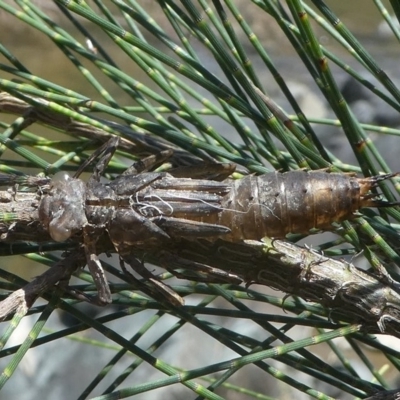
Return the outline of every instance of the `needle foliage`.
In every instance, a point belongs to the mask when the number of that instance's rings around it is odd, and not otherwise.
[[[235,178],[276,170],[319,169],[370,176],[390,173],[397,160],[388,160],[389,148],[397,148],[399,131],[394,123],[383,127],[378,118],[362,118],[342,84],[351,79],[355,87],[396,115],[400,110],[400,90],[384,61],[384,49],[375,57],[364,37],[353,32],[337,17],[334,2],[331,8],[320,0],[235,0],[82,1],[55,0],[51,2],[0,1],[0,15],[4,22],[0,36],[0,173],[23,177],[40,173],[50,175],[58,171],[76,171],[86,158],[112,135],[121,137],[121,146],[107,169],[108,178],[119,174],[133,161],[169,148],[175,150],[170,162],[175,166],[194,164],[200,160],[237,163]],[[259,285],[249,287],[178,280],[161,270],[161,276],[187,301],[184,307],[161,304],[133,289],[107,257],[104,262],[113,294],[113,305],[103,310],[82,308],[78,301],[56,290],[45,293],[24,318],[19,312],[0,324],[0,388],[3,398],[61,398],[65,399],[168,398],[202,399],[367,398],[377,392],[395,389],[400,360],[392,342],[387,345],[349,321],[336,326],[330,315],[334,310]],[[364,211],[353,221],[334,227],[335,235],[315,234],[312,251],[323,251],[326,257],[352,257],[362,252],[368,269],[377,273],[387,270],[395,280],[400,260],[398,251],[400,211],[394,206],[381,211]],[[26,284],[37,272],[24,272],[16,265],[49,267],[61,259],[69,244],[1,243],[2,264],[12,255],[21,254],[12,265],[0,267],[2,298]],[[393,47],[397,49],[400,33],[396,16],[400,18],[400,2],[392,0],[388,9],[378,0],[372,6],[389,28]],[[93,279],[85,270],[75,274],[74,287],[91,294],[94,290]],[[398,198],[399,182],[395,179],[379,186],[384,198],[392,203]],[[311,244],[310,239],[292,235],[287,240]],[[312,98],[312,107],[306,107],[300,98]],[[14,215],[1,215],[2,221],[13,221]],[[31,39],[42,44],[34,52]],[[314,111],[322,107],[326,111],[317,115]],[[213,254],[202,254],[211,261]]]

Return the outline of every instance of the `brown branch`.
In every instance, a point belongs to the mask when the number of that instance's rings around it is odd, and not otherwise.
[[[73,254],[68,257],[57,262],[43,274],[33,279],[32,281],[22,288],[12,293],[4,300],[0,302],[0,320],[5,318],[9,315],[17,312],[21,315],[25,314],[33,304],[39,295],[53,288],[58,282],[69,279],[75,270],[85,265],[85,257],[82,251],[80,251]]]
[[[6,92],[0,92],[0,112],[23,116],[28,120],[30,124],[35,122],[61,130],[70,135],[77,137],[84,137],[93,140],[97,140],[103,143],[107,142],[113,134],[93,126],[89,124],[74,120],[68,116],[56,112],[47,107],[48,100],[37,98],[34,106],[29,103],[29,96],[25,97],[27,102]],[[165,150],[172,149],[174,153],[172,158],[175,166],[198,163],[199,159],[186,151],[176,147],[160,138],[136,132],[124,124],[106,120],[100,120],[101,123],[107,126],[114,132],[119,132],[121,136],[119,148],[125,150],[131,154],[144,155],[153,154]],[[36,103],[40,102],[43,106],[39,107]]]
[[[365,400],[400,400],[400,393],[399,389],[394,389],[396,390],[389,391],[385,391],[379,392],[375,394],[374,395],[364,399]]]
[[[185,240],[181,240],[168,250],[168,256],[173,257],[175,267],[184,266],[187,260],[203,263],[239,276],[248,285],[255,283],[265,285],[291,295],[299,296],[305,300],[318,303],[332,310],[331,316],[338,320],[353,323],[362,323],[365,332],[390,334],[400,338],[400,288],[397,282],[387,282],[357,268],[353,264],[323,256],[309,249],[300,247],[285,241],[275,240],[268,243],[254,242],[245,244],[231,243],[220,240],[213,243],[202,241],[193,242]],[[165,251],[161,251],[158,257],[162,258]]]

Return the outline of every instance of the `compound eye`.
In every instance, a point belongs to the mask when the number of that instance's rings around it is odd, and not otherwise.
[[[58,241],[56,242],[61,242],[65,241],[70,238],[72,234],[71,223],[73,224],[73,219],[69,218],[66,214],[66,210],[61,206],[55,213],[51,215],[51,219],[49,223],[48,229],[49,233],[53,240]]]
[[[71,180],[72,179],[70,175],[66,172],[62,171],[58,171],[52,178],[52,183],[61,182],[67,182]]]
[[[62,242],[68,239],[75,233],[81,230],[88,223],[85,212],[86,190],[86,185],[83,181],[69,177],[69,175],[64,173],[57,173],[53,179],[50,191],[41,201],[39,211],[39,216],[43,225],[48,231],[53,240],[58,242]]]
[[[63,242],[70,238],[72,234],[72,230],[62,225],[59,225],[56,220],[49,223],[49,233],[52,239],[57,242]]]

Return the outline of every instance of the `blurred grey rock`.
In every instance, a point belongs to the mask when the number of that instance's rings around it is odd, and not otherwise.
[[[400,113],[394,109],[378,96],[355,79],[349,76],[345,80],[342,84],[341,89],[342,94],[356,116],[361,122],[365,123],[391,127],[397,127],[400,123]],[[375,78],[368,76],[365,79],[386,94],[391,97],[387,92]],[[400,82],[394,82],[399,87]]]

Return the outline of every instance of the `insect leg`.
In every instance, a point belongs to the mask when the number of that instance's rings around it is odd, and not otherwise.
[[[221,163],[201,162],[195,165],[182,166],[174,168],[168,171],[169,174],[177,178],[205,179],[210,180],[222,181],[229,177],[236,169],[236,165],[232,163]],[[149,171],[172,156],[173,150],[168,149],[147,157],[132,164],[127,170],[122,173],[122,175],[134,175]]]
[[[107,185],[119,196],[127,195],[131,195],[148,186],[152,183],[164,177],[165,177],[165,173],[150,172],[137,175],[121,175]]]
[[[93,174],[89,179],[98,182],[100,181],[100,176],[104,171],[112,157],[115,152],[119,142],[119,137],[113,136],[104,144],[91,155],[79,168],[74,175],[74,178],[78,178],[85,168],[90,164],[91,164],[94,159],[101,155],[102,155],[101,159],[96,163]]]
[[[175,178],[183,178],[202,179],[218,181],[222,181],[228,178],[236,169],[236,165],[232,163],[214,163],[205,162],[198,164],[194,165],[177,167],[172,169],[167,172]]]
[[[170,239],[169,235],[150,220],[139,214],[132,209],[119,209],[115,211],[113,219],[108,223],[107,228],[110,239],[119,253],[127,253],[126,249],[128,249],[132,246],[144,243],[153,243],[157,245]]]
[[[141,173],[146,172],[154,168],[155,166],[160,164],[172,156],[173,151],[168,149],[168,150],[161,151],[157,154],[151,155],[141,160],[135,162],[121,174],[122,176],[131,175],[135,175]]]
[[[88,267],[93,279],[98,292],[96,296],[92,298],[90,302],[102,306],[109,304],[112,302],[111,292],[103,269],[100,261],[96,253],[96,245],[97,237],[89,231],[88,227],[83,228],[84,242],[84,248]]]
[[[121,268],[124,272],[127,277],[136,285],[138,281],[125,267],[124,262],[130,265],[133,270],[140,274],[140,275],[151,283],[151,285],[145,285],[141,284],[140,289],[141,290],[155,299],[161,301],[166,301],[176,306],[181,306],[184,304],[184,300],[174,291],[167,285],[160,280],[155,277],[138,259],[131,254],[120,254],[120,262]]]
[[[162,251],[159,255],[159,258],[161,266],[179,278],[184,279],[189,279],[195,281],[213,283],[225,283],[238,284],[242,283],[242,279],[238,275],[230,273],[221,269],[212,267],[208,265],[187,259],[166,251]],[[177,271],[178,268],[182,268],[186,272]]]
[[[166,176],[154,183],[152,186],[155,189],[173,190],[184,191],[194,191],[193,196],[197,196],[196,193],[201,192],[211,193],[223,195],[228,193],[231,189],[232,184],[225,182],[220,182],[202,179],[182,178],[177,179],[177,178]]]
[[[172,237],[194,237],[198,238],[213,237],[222,235],[230,233],[231,231],[228,227],[221,225],[205,223],[178,218],[160,216],[152,218],[149,220],[155,224]]]

